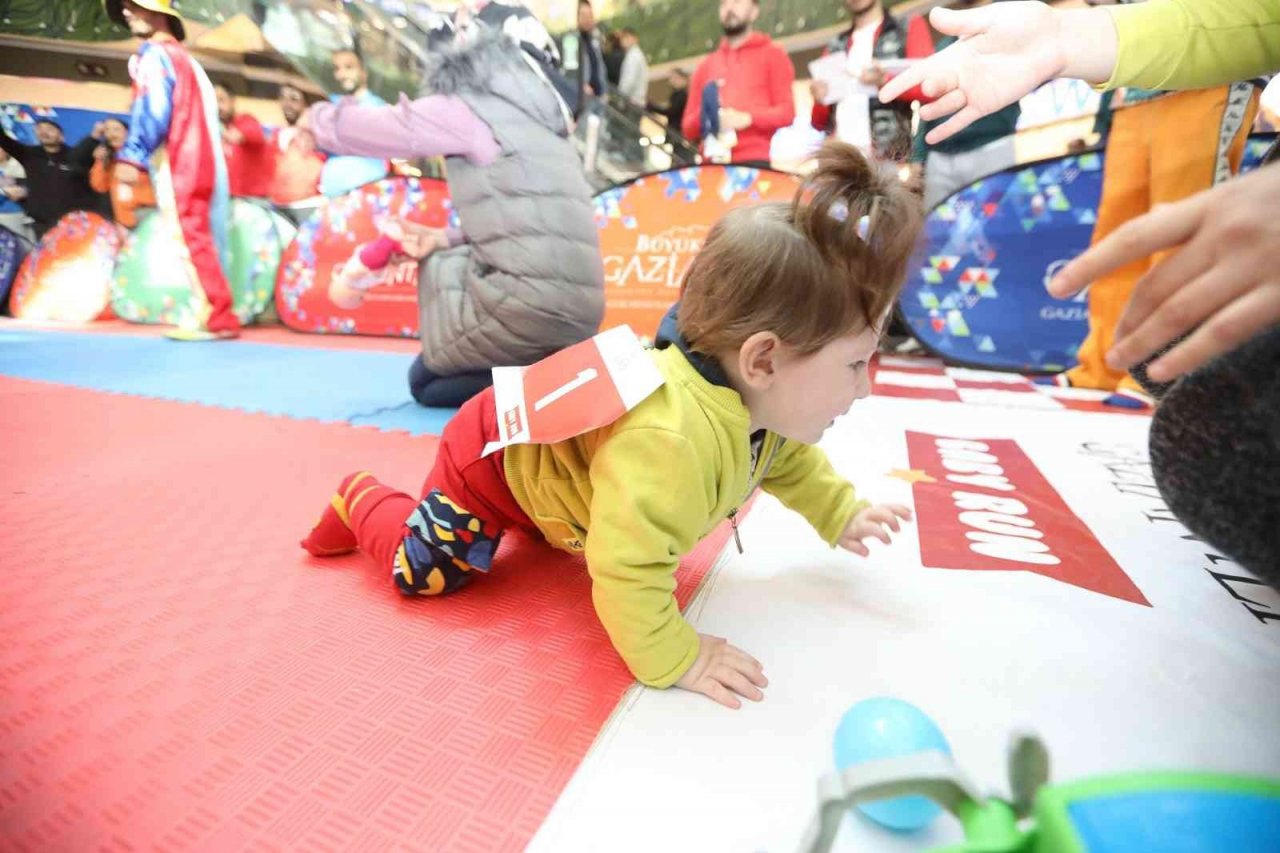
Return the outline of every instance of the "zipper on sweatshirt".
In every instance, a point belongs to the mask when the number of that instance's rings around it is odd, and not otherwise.
[[[756,452],[753,447],[752,460],[752,473],[748,481],[748,487],[739,505],[730,510],[727,516],[730,522],[733,536],[739,554],[745,553],[740,536],[736,517],[741,505],[746,502],[762,481],[784,439],[778,437],[764,461],[756,468]]]

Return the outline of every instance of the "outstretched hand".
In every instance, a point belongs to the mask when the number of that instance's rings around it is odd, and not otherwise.
[[[402,234],[397,238],[405,254],[412,258],[420,260],[439,250],[448,248],[449,242],[445,229],[427,227],[407,220],[401,220],[398,224]]]
[[[693,664],[676,683],[676,687],[703,694],[726,707],[737,709],[741,707],[740,696],[758,702],[765,697],[761,689],[769,685],[761,664],[749,654],[731,645],[723,638],[699,633],[699,652]]]
[[[1097,83],[1107,80],[1115,63],[1116,36],[1108,14],[1102,9],[1058,11],[1041,2],[1008,2],[962,11],[934,8],[929,20],[940,33],[957,36],[959,40],[943,50],[908,67],[880,89],[880,100],[888,103],[919,84],[925,96],[934,100],[921,106],[920,118],[930,121],[950,115],[950,119],[927,134],[924,141],[936,145],[982,117],[1012,104],[1045,82],[1059,76],[1077,76]]]
[[[899,504],[875,504],[861,511],[852,518],[838,540],[839,546],[861,556],[869,556],[869,550],[862,540],[874,537],[887,545],[891,542],[890,531],[896,533],[900,531],[900,519],[908,521],[913,520],[913,514],[910,508]]]
[[[1280,323],[1280,219],[1275,216],[1275,201],[1280,195],[1280,164],[1275,164],[1133,219],[1065,266],[1049,284],[1049,292],[1060,299],[1070,296],[1108,272],[1162,250],[1180,247],[1139,279],[1117,329],[1107,361],[1114,369],[1129,369],[1183,334],[1192,334],[1149,366],[1147,372],[1152,380],[1166,383]]]

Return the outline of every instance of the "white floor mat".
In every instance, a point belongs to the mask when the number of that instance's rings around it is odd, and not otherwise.
[[[1004,762],[1008,736],[1019,728],[1039,732],[1051,751],[1056,782],[1133,769],[1193,769],[1276,775],[1280,770],[1280,594],[1250,580],[1171,519],[1152,484],[1145,449],[1149,419],[1060,410],[1000,409],[925,400],[870,398],[830,430],[823,447],[866,497],[914,504],[921,517],[890,548],[874,543],[870,559],[826,549],[805,523],[770,498],[761,499],[741,528],[745,555],[730,555],[689,611],[698,630],[723,636],[761,659],[771,682],[765,701],[734,712],[682,691],[636,690],[628,696],[531,845],[539,851],[791,851],[813,814],[817,779],[832,768],[832,736],[840,716],[855,702],[881,694],[906,699],[927,710],[949,739],[958,762],[984,790],[1007,795]],[[899,836],[851,816],[836,845],[840,850],[924,850],[961,839],[959,824],[944,814],[927,831]]]

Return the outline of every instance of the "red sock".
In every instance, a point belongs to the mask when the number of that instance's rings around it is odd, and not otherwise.
[[[349,505],[354,490],[357,494],[370,486],[377,486],[377,480],[368,472],[361,471],[350,475],[343,479],[319,520],[307,537],[300,542],[301,546],[314,556],[331,556],[349,553],[357,548],[357,539],[351,528]]]
[[[370,478],[355,484],[347,504],[350,509],[350,526],[361,550],[389,572],[393,566],[396,553],[404,538],[406,522],[419,503],[417,498],[380,484]]]

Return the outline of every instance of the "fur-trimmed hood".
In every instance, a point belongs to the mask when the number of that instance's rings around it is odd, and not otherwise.
[[[517,108],[533,120],[563,135],[568,132],[568,106],[557,89],[553,77],[559,74],[554,67],[544,65],[507,34],[487,31],[475,40],[436,54],[425,71],[424,93],[458,96],[470,101],[469,96],[486,96],[498,98]]]

